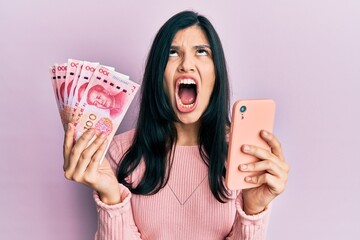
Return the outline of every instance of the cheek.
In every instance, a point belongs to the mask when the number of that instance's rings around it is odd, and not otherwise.
[[[205,72],[206,72],[206,76],[203,77],[205,77],[204,86],[205,90],[211,94],[213,90],[215,83],[215,77],[214,68],[209,67]]]
[[[168,100],[172,107],[173,106],[174,108],[175,104],[175,94],[174,89],[170,83],[165,80],[164,81],[164,89],[165,95],[166,95]]]
[[[92,94],[90,95],[88,95],[88,102],[94,103],[92,102],[94,102],[94,98]]]
[[[166,96],[170,99],[171,99],[170,95],[171,95],[170,91],[171,91],[169,87],[169,83],[168,83],[167,79],[164,78],[163,83],[163,88]]]
[[[212,83],[207,83],[205,87],[204,85],[205,89],[205,93],[206,101],[209,101],[210,98],[214,88],[214,84]]]
[[[163,81],[164,90],[169,97],[171,101],[172,99],[171,95],[172,96],[174,96],[174,84],[173,80],[174,76],[173,72],[167,67],[165,70],[164,75],[164,83]]]
[[[111,100],[111,99],[110,95],[109,95],[104,94],[100,95],[100,100],[107,100],[107,101]]]
[[[169,94],[169,87],[168,80],[165,78],[164,77],[163,83],[163,87],[166,94]]]

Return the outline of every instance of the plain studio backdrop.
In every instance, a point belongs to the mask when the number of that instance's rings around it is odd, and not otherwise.
[[[100,62],[128,75],[137,83],[141,83],[145,62],[150,45],[157,31],[166,20],[179,11],[190,9],[197,11],[210,19],[221,37],[226,56],[232,88],[231,102],[241,98],[273,98],[277,103],[276,119],[274,132],[282,143],[285,155],[291,167],[286,191],[274,201],[268,236],[269,240],[340,239],[360,239],[359,229],[360,199],[359,187],[360,183],[359,131],[360,107],[360,0],[331,0],[207,1],[114,1],[48,1],[42,0],[24,1],[0,1],[0,107],[1,111],[0,122],[0,239],[51,239],[84,240],[93,238],[97,224],[96,213],[91,190],[86,187],[63,179],[62,152],[63,132],[49,76],[49,68],[51,64],[66,62],[68,58]],[[118,133],[134,128],[136,122],[139,99],[137,95],[119,129]]]

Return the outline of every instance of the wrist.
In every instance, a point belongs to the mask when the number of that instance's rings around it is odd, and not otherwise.
[[[100,200],[104,203],[108,205],[114,205],[122,202],[122,199],[120,191],[118,184],[115,188],[115,186],[111,188],[106,192],[98,192]]]
[[[248,208],[245,206],[244,205],[243,211],[244,211],[246,215],[256,215],[264,211],[266,209],[264,208],[257,208],[251,209],[253,208]]]
[[[249,203],[245,201],[243,201],[243,211],[244,211],[246,215],[256,215],[264,211],[266,207],[261,206],[254,204]]]

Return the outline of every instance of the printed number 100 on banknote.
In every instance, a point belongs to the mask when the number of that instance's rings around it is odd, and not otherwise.
[[[139,84],[133,82],[124,76],[101,65],[99,65],[96,69],[90,80],[89,84],[82,96],[77,111],[78,120],[76,124],[76,134],[75,139],[77,140],[87,129],[94,128],[99,133],[105,133],[110,140],[115,134],[139,87]]]

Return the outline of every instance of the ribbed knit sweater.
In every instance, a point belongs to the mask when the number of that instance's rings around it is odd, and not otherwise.
[[[135,239],[152,240],[183,240],[202,239],[211,240],[236,239],[240,240],[265,239],[270,211],[267,207],[263,212],[252,216],[246,215],[242,207],[242,192],[233,192],[230,200],[225,203],[218,202],[211,192],[208,179],[208,169],[201,157],[197,146],[177,146],[174,154],[174,158],[169,180],[166,186],[157,193],[149,196],[132,194],[125,186],[119,184],[123,201],[115,205],[107,205],[100,200],[98,194],[94,191],[94,198],[97,205],[98,217],[98,227],[95,239],[100,240],[131,240]],[[134,129],[122,134],[115,136],[109,147],[106,157],[115,172],[122,156],[132,143]],[[129,180],[135,184],[139,183],[145,166],[141,164],[132,174]]]

